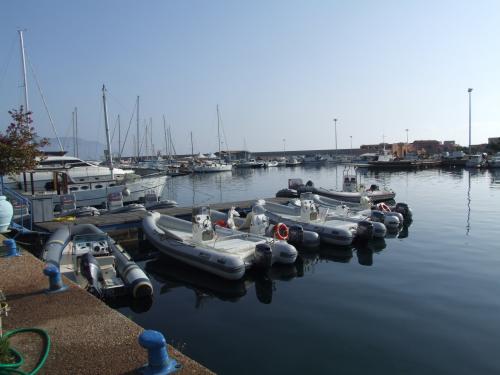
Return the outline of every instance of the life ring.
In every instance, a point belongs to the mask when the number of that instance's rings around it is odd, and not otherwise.
[[[277,223],[273,228],[274,236],[279,240],[287,240],[289,236],[289,230],[287,226],[283,223]]]
[[[221,219],[219,221],[218,219],[215,223],[215,225],[222,227],[227,227],[227,222],[225,220]]]
[[[391,212],[391,211],[390,207],[386,204],[382,202],[377,205],[378,210],[382,211],[383,212]]]

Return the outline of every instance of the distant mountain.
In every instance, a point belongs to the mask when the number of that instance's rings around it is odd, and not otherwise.
[[[104,152],[105,146],[97,141],[89,141],[81,139],[78,139],[78,146],[79,158],[87,160],[100,160],[104,158]],[[67,150],[67,155],[75,156],[73,140],[73,137],[61,137],[60,139],[63,147],[66,152]],[[56,138],[49,138],[50,144],[42,150],[49,151],[56,151],[60,150],[59,144]]]

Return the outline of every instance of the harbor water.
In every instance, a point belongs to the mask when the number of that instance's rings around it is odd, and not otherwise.
[[[125,307],[118,310],[145,328],[162,330],[172,344],[207,367],[221,374],[500,374],[498,347],[500,340],[500,248],[499,243],[500,173],[459,169],[430,169],[421,171],[363,172],[362,179],[367,186],[373,183],[397,191],[396,201],[407,202],[413,210],[414,220],[410,227],[392,238],[357,248],[340,248],[324,246],[317,250],[299,250],[300,256],[294,266],[274,267],[266,274],[249,274],[243,281],[229,282],[167,259],[154,259],[141,263],[152,279],[155,290],[154,302],[149,310],[142,312]],[[224,173],[178,177],[169,180],[164,198],[175,199],[182,206],[270,197],[287,184],[287,179],[297,177],[312,181],[318,186],[333,188],[341,185],[344,166],[326,166],[243,170]]]

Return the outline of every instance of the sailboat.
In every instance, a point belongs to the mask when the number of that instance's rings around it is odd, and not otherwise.
[[[201,163],[193,165],[193,172],[196,173],[224,172],[231,171],[233,166],[231,163],[227,163],[221,159],[221,151],[220,128],[220,114],[218,104],[217,107],[217,116],[218,138],[218,155],[219,159],[215,160],[211,160],[205,161],[200,162],[200,159],[197,160]]]

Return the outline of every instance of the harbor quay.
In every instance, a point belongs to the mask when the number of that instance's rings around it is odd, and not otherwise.
[[[19,370],[29,372],[42,360],[41,353],[48,348],[48,354],[38,374],[140,374],[144,366],[151,361],[151,355],[139,342],[139,337],[147,331],[117,311],[111,308],[65,277],[61,281],[67,289],[61,292],[52,293],[48,292],[49,282],[43,271],[45,264],[27,251],[21,249],[20,256],[0,257],[0,287],[2,294],[2,308],[8,306],[8,313],[1,316],[3,324],[3,332],[30,327],[44,330],[50,338],[50,345],[37,335],[32,333],[20,334],[10,339],[11,346],[23,355],[25,362]],[[212,374],[212,372],[172,347],[168,346],[168,359],[179,365],[178,374]],[[0,235],[1,242],[6,238]]]

